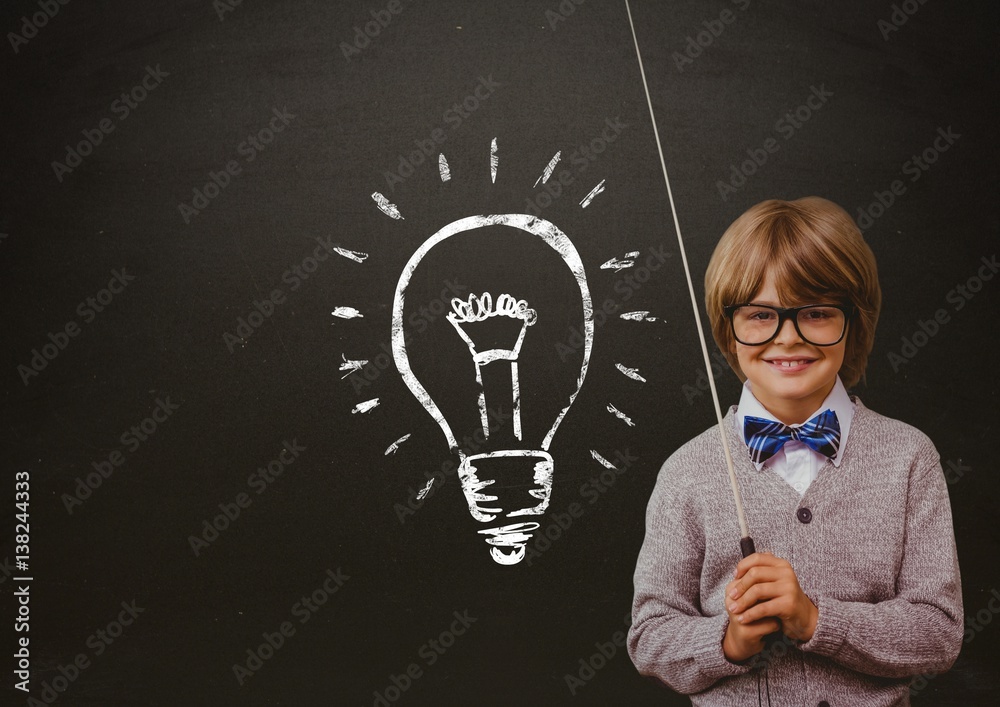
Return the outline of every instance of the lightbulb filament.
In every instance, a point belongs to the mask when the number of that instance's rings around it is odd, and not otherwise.
[[[471,294],[467,302],[458,298],[453,298],[451,302],[454,312],[448,314],[448,318],[454,323],[480,322],[495,316],[505,316],[511,318],[524,320],[527,326],[533,325],[537,319],[537,311],[528,307],[526,300],[518,300],[512,296],[505,293],[498,296],[495,307],[490,293],[486,292],[479,296]]]

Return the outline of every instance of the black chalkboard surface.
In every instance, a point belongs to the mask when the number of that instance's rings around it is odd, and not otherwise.
[[[161,3],[16,0],[3,10],[4,160],[0,161],[0,288],[5,326],[3,528],[3,687],[12,704],[105,705],[688,704],[688,699],[638,675],[623,649],[647,501],[663,459],[715,420],[625,8],[620,2],[324,2],[197,0]],[[855,390],[868,407],[915,425],[935,440],[950,485],[968,629],[961,656],[951,672],[914,681],[914,705],[994,704],[998,693],[999,487],[988,448],[997,428],[997,205],[995,4],[720,1],[633,4],[653,102],[697,291],[715,242],[733,218],[761,199],[823,195],[851,212],[878,258],[885,302],[866,382]],[[716,354],[715,373],[723,406],[737,402],[740,383]],[[506,492],[495,512],[473,487],[492,473]],[[464,322],[448,321],[453,299],[465,301]]]

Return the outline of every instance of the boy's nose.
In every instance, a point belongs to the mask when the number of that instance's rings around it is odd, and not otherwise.
[[[776,336],[773,342],[789,345],[801,342],[802,340],[795,327],[793,320],[789,318],[782,323]]]

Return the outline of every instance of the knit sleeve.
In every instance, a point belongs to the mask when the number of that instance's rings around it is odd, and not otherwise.
[[[628,645],[630,657],[640,673],[656,677],[681,694],[691,694],[705,690],[721,678],[748,672],[749,666],[731,663],[723,654],[722,641],[728,625],[728,614],[705,616],[700,609],[700,581],[705,548],[705,537],[694,496],[673,473],[672,460],[668,460],[659,476],[646,512],[646,533],[634,576],[635,591]]]
[[[941,672],[950,668],[958,656],[963,636],[963,611],[959,570],[947,486],[937,453],[928,440],[914,465],[908,491],[905,525],[905,543],[901,568],[897,580],[897,594],[893,599],[877,603],[839,601],[828,597],[815,597],[818,610],[817,626],[812,638],[800,646],[801,650],[826,656],[844,666],[866,674],[884,677],[903,677],[926,672]]]

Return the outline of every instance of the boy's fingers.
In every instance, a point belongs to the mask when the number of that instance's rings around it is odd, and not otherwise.
[[[755,566],[773,566],[781,561],[772,554],[765,552],[758,552],[752,554],[747,557],[742,559],[737,565],[734,576],[737,580],[744,575],[749,569]]]
[[[731,614],[738,614],[760,602],[776,598],[781,595],[781,587],[780,583],[771,581],[772,582],[758,582],[752,586],[737,599],[729,599],[727,608]]]
[[[781,622],[773,617],[767,617],[747,624],[743,624],[744,628],[752,631],[757,635],[762,638],[767,635],[777,632],[781,630]]]
[[[770,600],[760,603],[759,602],[742,613],[734,615],[738,623],[743,624],[747,624],[762,618],[771,617],[778,617],[779,609],[775,600]]]
[[[740,578],[731,582],[727,589],[726,593],[727,601],[739,598],[754,585],[764,582],[772,582],[779,579],[777,571],[771,567],[761,566],[752,567]]]
[[[731,602],[732,597],[729,596],[734,589],[738,589],[738,581],[735,580],[728,583],[726,587],[725,592],[724,604],[728,606]],[[737,596],[740,594],[737,590]]]

